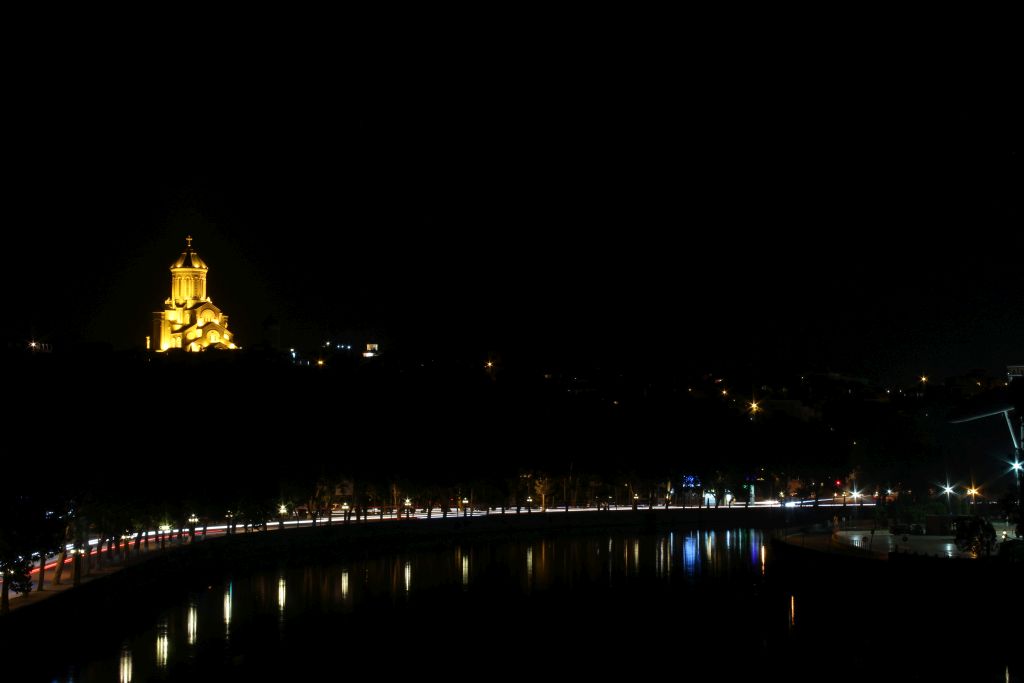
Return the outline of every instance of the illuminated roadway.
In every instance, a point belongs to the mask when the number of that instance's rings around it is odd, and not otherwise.
[[[386,511],[381,518],[380,508],[371,508],[357,522],[353,514],[347,522],[342,511],[333,511],[330,517],[316,519],[317,524],[334,526],[350,524],[360,524],[414,519],[426,520],[480,517],[491,515],[519,515],[600,512],[598,507],[552,507],[545,511],[523,505],[518,513],[512,508],[469,509],[461,511],[453,508],[445,518],[440,508],[433,508],[429,516],[425,509],[419,509],[408,515],[403,511],[399,515]],[[784,507],[789,508],[813,507],[813,501],[790,502],[783,505],[775,501],[759,501],[749,505],[696,506],[662,505],[651,507],[640,504],[634,509],[639,512],[650,510],[677,510],[754,509],[777,510]],[[146,531],[141,537],[144,543],[147,539],[153,546],[147,550],[144,545],[140,545],[138,553],[159,552],[161,542],[174,546],[177,535],[190,536],[188,528],[163,531],[157,530]],[[266,530],[271,531],[313,526],[314,519],[267,519]],[[200,539],[227,535],[228,523],[206,526],[204,534],[200,525],[196,526],[196,535]],[[836,502],[820,502],[818,508],[844,508],[873,507],[874,503],[868,501],[844,504],[836,498]],[[89,555],[93,557],[107,551],[107,543],[98,548],[101,538],[89,539]],[[137,533],[122,538],[119,544],[115,545],[115,552],[122,550],[125,544],[132,546],[136,543]],[[240,530],[244,533],[261,529],[262,524],[244,526],[237,523],[235,534]],[[72,564],[74,544],[67,544],[65,565]],[[633,507],[629,505],[612,505],[607,509],[615,511],[633,511]],[[55,555],[47,557],[46,571],[52,570],[56,566]],[[39,561],[35,560],[31,575],[37,575],[39,571]],[[66,573],[62,578],[62,583],[69,581]],[[11,590],[11,597],[19,594]]]

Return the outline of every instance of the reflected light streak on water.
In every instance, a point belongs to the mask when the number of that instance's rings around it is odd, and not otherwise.
[[[463,555],[461,564],[462,566],[462,586],[468,586],[469,582],[469,559],[467,555]]]
[[[790,615],[789,623],[790,627],[795,626],[795,595],[791,594],[790,599]]]
[[[684,571],[688,576],[692,577],[696,576],[698,556],[698,543],[695,535],[690,535],[684,540],[683,555],[683,559]]]
[[[406,561],[404,568],[404,579],[405,591],[408,595],[411,585],[411,573],[412,573],[410,561]]]
[[[189,604],[187,616],[187,640],[189,645],[195,645],[197,638],[197,629],[198,619],[196,603],[193,601]]]
[[[225,638],[229,637],[230,633],[230,627],[232,616],[232,598],[233,584],[229,582],[224,594],[223,603],[223,613],[225,628]]]
[[[132,655],[130,649],[123,647],[121,651],[119,666],[119,683],[131,683],[132,679]]]
[[[347,600],[349,596],[349,572],[343,569],[341,579],[341,586],[342,596],[343,600]]]
[[[158,626],[156,644],[156,664],[159,669],[165,669],[167,666],[169,645],[166,620],[162,620]]]
[[[286,581],[283,576],[279,578],[277,596],[279,611],[283,614],[286,602]]]

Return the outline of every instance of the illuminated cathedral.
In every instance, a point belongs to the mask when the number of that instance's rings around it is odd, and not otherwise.
[[[170,267],[171,277],[171,296],[164,301],[164,309],[153,313],[152,337],[147,337],[147,349],[162,351],[173,349],[184,349],[188,351],[202,351],[209,348],[222,349],[235,349],[234,336],[228,329],[228,316],[221,311],[207,294],[207,279],[208,267],[192,247],[192,236],[187,236],[186,248]]]

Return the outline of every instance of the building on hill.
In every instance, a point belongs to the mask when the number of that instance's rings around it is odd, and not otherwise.
[[[154,312],[152,316],[152,335],[146,339],[146,348],[160,352],[177,349],[197,352],[210,348],[221,349],[237,349],[233,333],[228,330],[228,316],[215,306],[207,292],[207,281],[208,267],[192,247],[192,236],[187,236],[186,248],[170,267],[171,277],[171,295],[165,300],[163,310]]]

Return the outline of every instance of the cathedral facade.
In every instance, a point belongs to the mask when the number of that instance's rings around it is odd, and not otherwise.
[[[152,336],[147,338],[147,348],[160,352],[176,349],[198,352],[209,348],[222,349],[236,349],[234,336],[228,329],[228,316],[215,306],[207,293],[207,281],[208,267],[192,247],[192,239],[190,235],[186,240],[186,248],[170,267],[171,277],[171,296],[165,300],[163,310],[154,312],[152,319]]]

